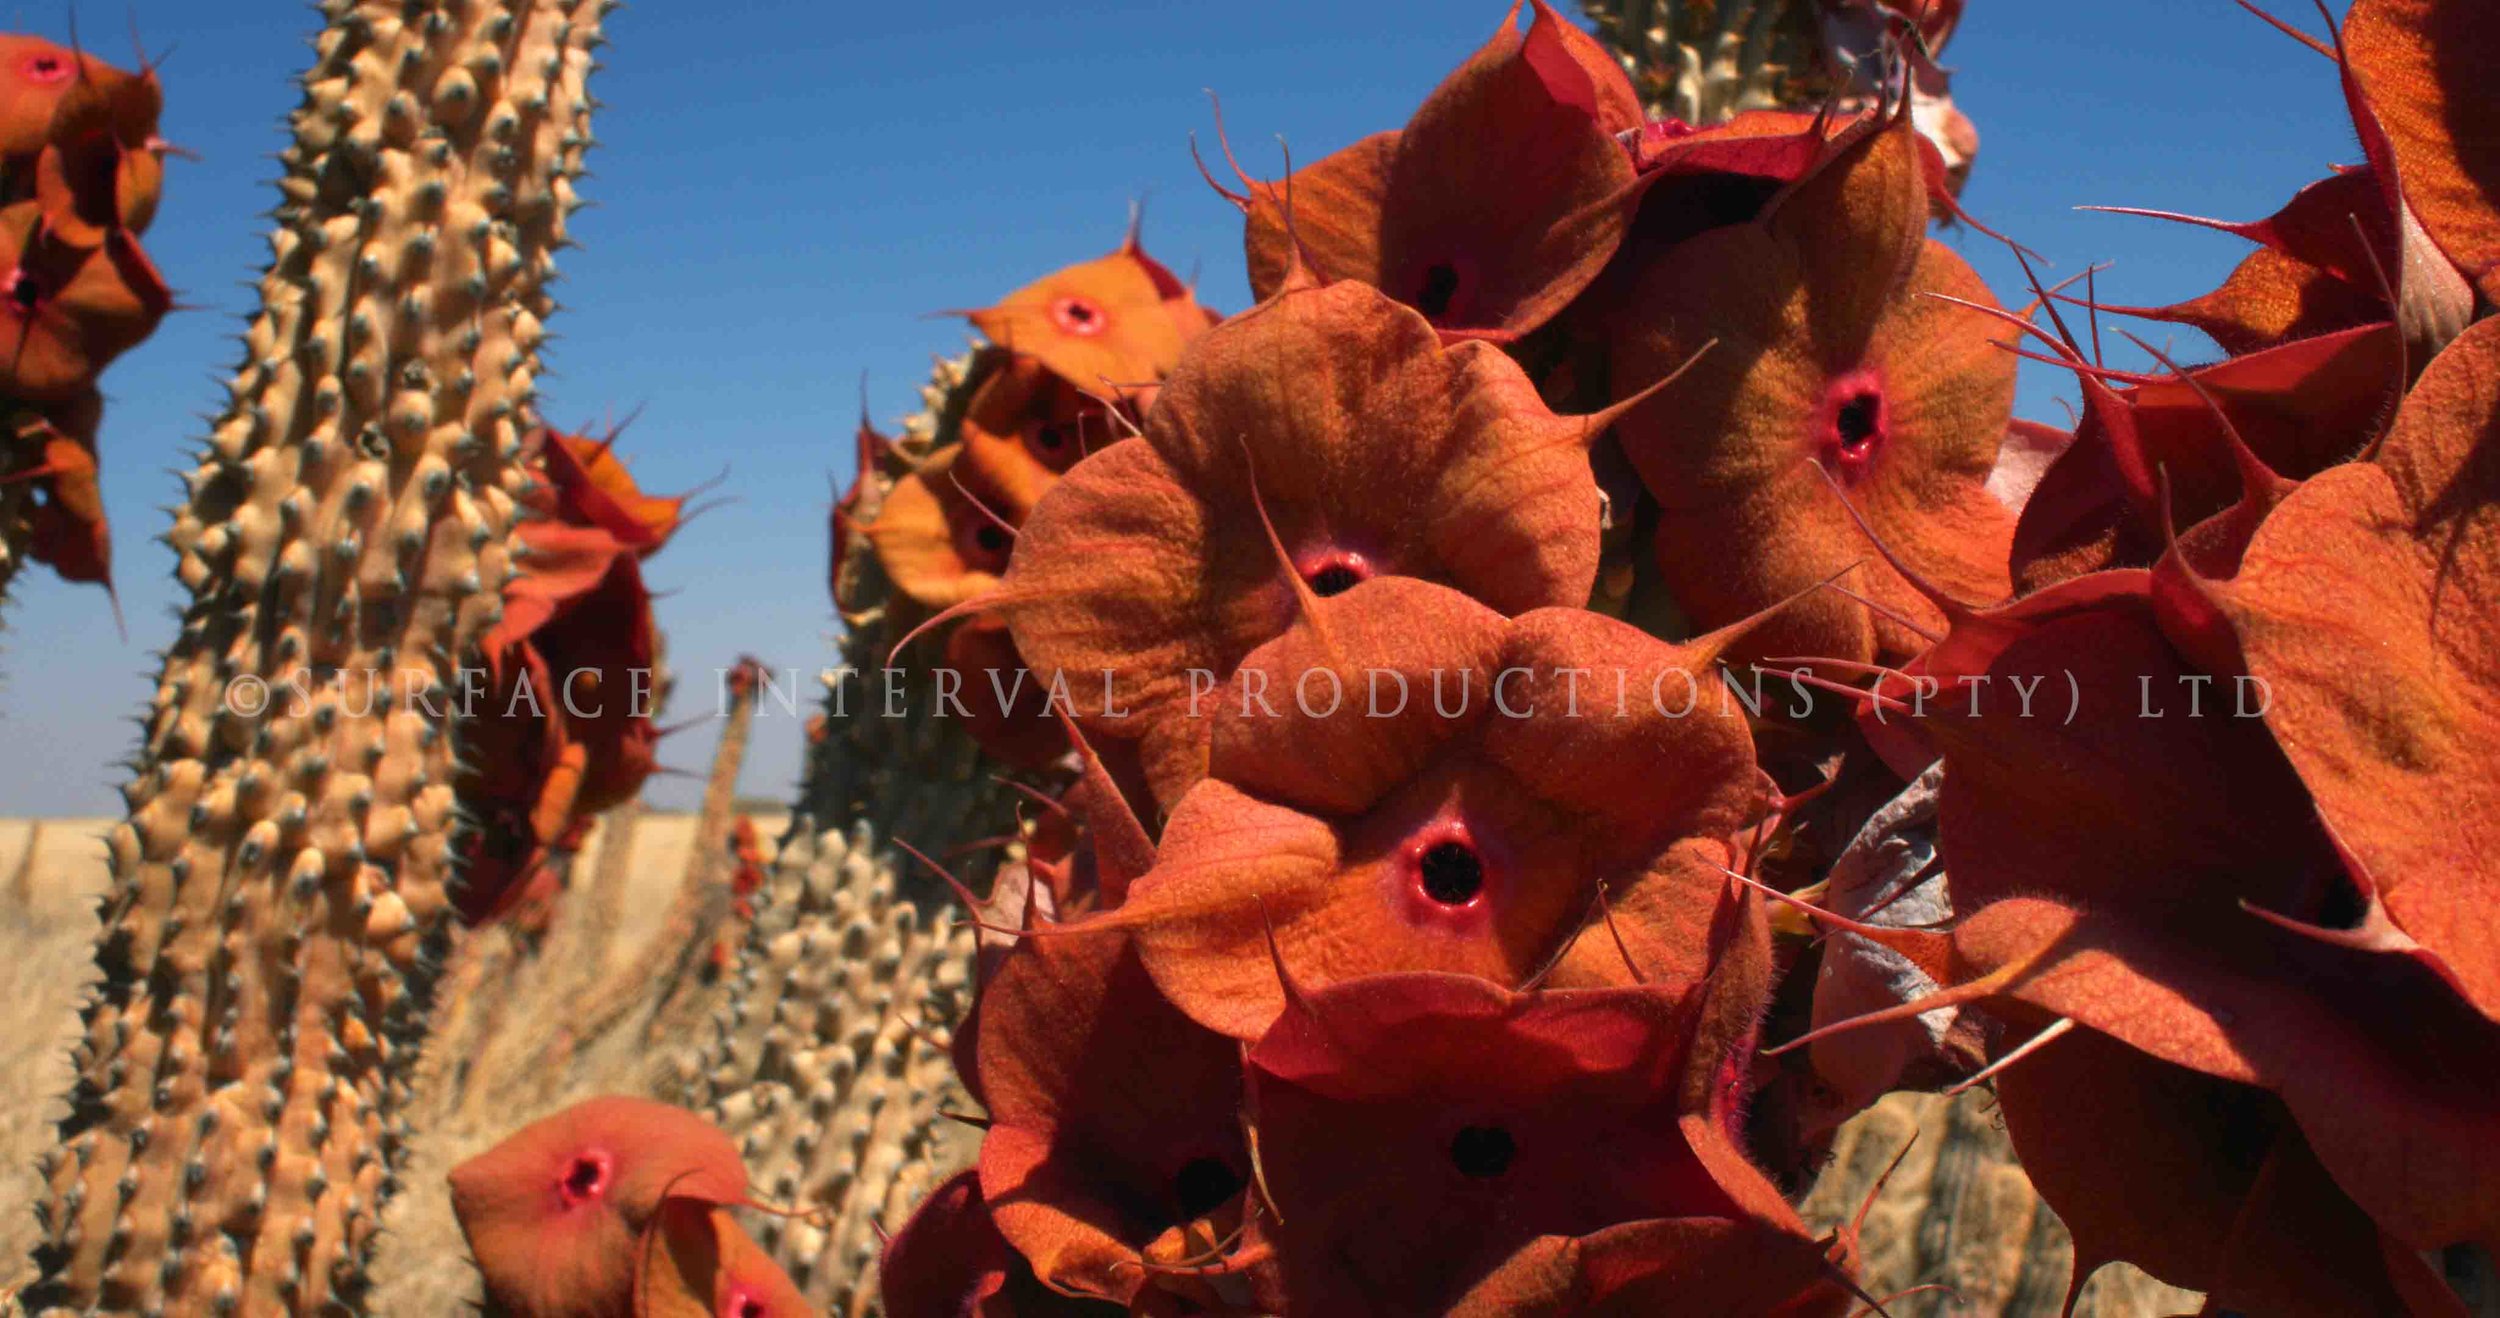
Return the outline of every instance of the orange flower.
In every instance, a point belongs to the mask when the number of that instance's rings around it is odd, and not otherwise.
[[[1274,1211],[1255,1222],[1252,1246],[1273,1245],[1277,1262],[1263,1312],[1559,1313],[1606,1301],[1605,1312],[1642,1311],[1640,1297],[1673,1297],[1659,1312],[1842,1312],[1848,1303],[1818,1245],[1764,1174],[1745,1160],[1735,1126],[1750,1064],[1752,1024],[1769,991],[1769,949],[1758,903],[1746,902],[1750,933],[1708,984],[1516,994],[1472,977],[1432,974],[1378,975],[1288,996],[1285,1014],[1248,1055],[1251,1118]],[[1812,1295],[1808,1308],[1774,1308]]]
[[[2500,1118],[2487,1097],[2500,1085],[2500,1029],[2468,1003],[2427,948],[2389,937],[2369,873],[2350,866],[2283,752],[2255,719],[2235,718],[2230,673],[2192,665],[2166,635],[2146,571],[2082,576],[1987,613],[1957,612],[1952,632],[1907,672],[1877,685],[1866,721],[1897,753],[1905,734],[1941,753],[1940,844],[1958,923],[1940,934],[1850,924],[1852,931],[1907,955],[1941,992],[1805,1036],[1968,1002],[2008,1025],[1992,1070],[2019,1153],[2075,1236],[2080,1269],[2124,1257],[2231,1308],[2288,1313],[2374,1311],[2419,1268],[2419,1251],[2500,1238]],[[2309,1274],[2300,1250],[2333,1250],[2331,1272],[2378,1299],[2346,1309],[2326,1289],[2304,1302],[2268,1288]],[[2248,1225],[2282,1219],[2368,1218],[2378,1234],[2302,1241]],[[2323,1170],[2291,1203],[2270,1200],[2269,1159],[2290,1177],[2312,1153]],[[1933,685],[1923,718],[1909,706],[1915,679]],[[2144,1195],[2165,1184],[2178,1191],[2151,1210]]]
[[[976,328],[997,346],[1036,362],[1067,385],[1099,397],[1153,384],[1175,366],[1185,346],[1219,319],[1195,300],[1194,293],[1168,269],[1144,253],[1134,224],[1121,249],[1108,256],[1061,270],[1014,292],[994,307],[965,313]]]
[[[2371,936],[2434,957],[2486,1017],[2500,1016],[2500,785],[2500,645],[2490,621],[2500,602],[2500,398],[2500,322],[2485,320],[2466,331],[2421,375],[2375,461],[2338,466],[2302,484],[2257,530],[2234,576],[2216,579],[2176,573],[2196,649],[2217,672],[2253,675],[2273,697],[2265,717],[2349,858],[2362,893],[2374,894]]]
[[[144,233],[156,211],[162,184],[164,144],[157,134],[163,94],[151,68],[135,76],[86,58],[83,75],[72,79],[56,104],[45,142],[37,156],[8,158],[31,163],[36,195],[57,235],[80,246],[97,246],[112,232]]]
[[[2384,129],[2406,202],[2439,248],[2479,286],[2486,301],[2500,302],[2500,149],[2500,105],[2495,105],[2488,73],[2500,60],[2500,24],[2489,7],[2471,0],[2357,0],[2346,17],[2342,36],[2352,71]]]
[[[1596,570],[1600,500],[1585,449],[1607,418],[1553,416],[1516,365],[1487,344],[1442,345],[1422,317],[1360,284],[1285,294],[1212,330],[1167,383],[1140,441],[1115,444],[1080,463],[1043,498],[1024,527],[1002,587],[983,607],[1003,615],[1035,674],[1096,695],[1078,703],[1089,733],[1141,745],[1157,797],[1168,804],[1204,771],[1204,722],[1186,717],[1192,669],[1221,677],[1291,621],[1296,584],[1271,547],[1269,523],[1307,589],[1331,595],[1375,575],[1410,576],[1452,585],[1503,612],[1585,603]],[[1107,672],[1124,717],[1110,717],[1099,694]]]
[[[1874,553],[1842,499],[1908,564],[1964,598],[2002,599],[2010,590],[2005,561],[2014,517],[1986,488],[2010,416],[2015,362],[1992,343],[1987,317],[1931,294],[1993,306],[1989,293],[1961,258],[1925,236],[1928,188],[1919,139],[1907,120],[1863,122],[1820,170],[1776,201],[1758,221],[1706,231],[1629,276],[1628,314],[1612,355],[1616,387],[1654,381],[1707,346],[1697,362],[1624,418],[1617,433],[1661,510],[1656,552],[1664,583],[1699,627],[1722,627],[1816,585]],[[1834,593],[1801,602],[1755,633],[1756,653],[1817,655],[1856,661],[1913,653],[1922,643],[1895,615],[1925,625],[1936,611],[1887,564],[1869,561],[1854,577],[1873,607]]]
[[[933,608],[955,603],[987,589],[1004,563],[1013,530],[1064,470],[1129,431],[1187,345],[1218,320],[1173,273],[1142,251],[1135,224],[1119,252],[1058,271],[1013,293],[995,307],[964,313],[990,341],[971,367],[972,393],[955,425],[961,443],[947,446],[888,495],[877,525],[866,528],[889,575],[906,594]],[[862,420],[860,439],[863,467],[887,446]],[[850,516],[860,487],[855,484],[836,516]]]
[[[28,34],[0,34],[0,156],[33,155],[48,143],[56,106],[77,83],[85,57],[49,41]]]
[[[1001,960],[979,994],[972,1079],[991,1120],[980,1158],[980,1192],[999,1230],[1022,1253],[1042,1281],[1063,1292],[1130,1302],[1151,1281],[1147,1260],[1178,1261],[1239,1222],[1251,1165],[1237,1119],[1242,1076],[1237,1045],[1190,1022],[1161,998],[1125,939],[1115,937],[1028,937]]]
[[[490,1306],[521,1318],[613,1318],[635,1312],[636,1275],[642,1270],[646,1238],[672,1200],[709,1208],[746,1202],[748,1178],[730,1139],[689,1111],[638,1098],[608,1097],[588,1100],[519,1130],[491,1149],[455,1167],[449,1175],[453,1207],[485,1284]]]
[[[89,389],[104,365],[148,336],[171,306],[171,295],[137,243],[125,231],[108,234],[100,247],[79,248],[55,236],[38,202],[22,202],[0,210],[0,359],[0,389],[21,400],[57,402]]]
[[[1713,658],[1724,637],[1672,648],[1627,625],[1576,609],[1537,610],[1512,621],[1443,586],[1386,578],[1313,603],[1304,621],[1245,660],[1231,685],[1210,695],[1211,776],[1180,799],[1165,828],[1155,865],[1131,887],[1125,903],[1089,924],[1130,930],[1162,991],[1199,1022],[1240,1039],[1258,1038],[1283,1004],[1267,952],[1271,943],[1312,986],[1401,969],[1459,972],[1517,985],[1552,965],[1556,984],[1621,983],[1638,971],[1671,984],[1701,978],[1718,950],[1711,914],[1722,907],[1732,840],[1762,804],[1742,710],[1717,689]],[[1612,931],[1588,929],[1601,887],[1613,905]]]
[[[1087,455],[1133,432],[1134,417],[1156,390],[1155,384],[1122,389],[1116,417],[1109,389],[1098,386],[1089,394],[1060,377],[1036,358],[1002,353],[974,392],[960,424],[964,467],[981,488],[998,491],[1001,507],[996,510],[1018,522],[1060,476]],[[1164,372],[1158,368],[1150,379],[1159,382]]]
[[[135,144],[152,141],[161,104],[152,67],[132,75],[91,56],[31,35],[0,32],[0,157],[29,159],[57,140],[65,103],[77,114],[76,101],[89,96],[114,110],[113,125],[118,133]]]
[[[923,606],[941,609],[989,591],[1004,568],[1017,526],[1064,470],[1124,434],[1188,344],[1217,320],[1170,271],[1143,252],[1133,224],[1126,243],[1112,255],[1055,272],[986,309],[965,313],[992,342],[972,366],[973,393],[955,424],[961,442],[944,447],[895,484],[865,532],[895,587]],[[887,443],[862,420],[860,438],[863,481]],[[837,579],[843,530],[857,521],[858,481],[837,508]]]
[[[996,489],[985,486],[962,459],[968,450],[960,446],[943,449],[894,483],[865,533],[897,591],[928,608],[944,608],[984,596],[996,588],[1017,542],[1017,530]]]
[[[1619,67],[1596,41],[1541,0],[1532,0],[1532,22],[1522,36],[1515,2],[1490,41],[1432,92],[1403,131],[1375,135],[1276,182],[1245,182],[1246,194],[1228,194],[1246,213],[1250,283],[1262,299],[1281,291],[1295,256],[1323,281],[1354,280],[1370,284],[1423,313],[1433,326],[1450,337],[1512,342],[1549,321],[1600,273],[1624,237],[1639,193],[1631,154],[1617,137],[1643,122],[1636,95]]]

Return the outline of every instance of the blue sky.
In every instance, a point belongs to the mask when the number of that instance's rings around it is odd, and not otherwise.
[[[861,378],[881,422],[911,408],[931,355],[959,349],[964,330],[927,312],[986,303],[1036,275],[1116,246],[1132,197],[1147,199],[1146,244],[1227,311],[1245,304],[1237,214],[1199,182],[1186,147],[1212,124],[1203,88],[1220,92],[1237,147],[1255,172],[1274,172],[1280,133],[1303,160],[1404,120],[1427,90],[1493,29],[1499,0],[1289,0],[1207,6],[1122,0],[953,0],[945,5],[645,0],[613,18],[579,249],[565,253],[545,407],[563,424],[644,409],[622,448],[646,488],[668,492],[717,475],[735,502],[692,523],[649,567],[686,711],[710,708],[711,674],[743,652],[811,672],[830,656],[834,623],[823,585],[828,474],[847,469]],[[0,620],[0,815],[118,814],[116,791],[177,595],[155,535],[236,352],[237,320],[253,306],[276,150],[316,17],[289,0],[130,0],[81,7],[83,37],[108,57],[126,60],[125,11],[156,50],[168,44],[166,133],[202,158],[174,164],[149,250],[191,306],[106,374],[105,476],[128,639],[117,634],[103,594],[27,571]],[[1985,143],[1964,204],[2053,260],[2052,278],[2107,260],[2105,300],[2156,304],[2210,289],[2245,249],[2235,238],[2155,222],[2074,212],[2079,203],[2141,205],[2241,219],[2263,216],[2333,163],[2359,158],[2330,67],[2223,0],[2105,0],[2091,6],[1976,0],[1947,61]],[[779,797],[798,772],[799,725],[774,711],[759,725],[743,789]],[[1953,240],[2004,295],[2020,276],[1992,241],[1966,234]],[[2055,421],[2061,381],[2027,366],[2022,412]],[[664,762],[700,771],[710,738],[698,728],[667,745]],[[60,37],[62,9],[20,8],[18,27]],[[686,804],[697,784],[661,779],[654,800]]]

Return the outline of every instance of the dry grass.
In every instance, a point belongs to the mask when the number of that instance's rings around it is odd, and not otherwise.
[[[2018,1165],[1988,1093],[1976,1089],[1952,1101],[1931,1094],[1893,1094],[1838,1132],[1831,1164],[1802,1207],[1810,1224],[1823,1229],[1851,1219],[1897,1154],[1902,1158],[1868,1213],[1861,1236],[1863,1283],[1878,1298],[1930,1285],[1946,1288],[1908,1296],[1885,1306],[1896,1318],[1973,1318],[1995,1314],[2056,1315],[2074,1253],[2066,1230],[2039,1200]],[[2197,1312],[2202,1297],[2162,1284],[2127,1265],[2112,1265],[2095,1275],[2078,1301],[2075,1318],[2120,1318]]]
[[[679,994],[670,974],[689,940],[678,898],[695,860],[701,822],[693,815],[636,814],[620,847],[608,846],[622,811],[603,820],[576,862],[574,894],[537,950],[497,929],[466,939],[451,964],[410,1116],[416,1135],[375,1261],[372,1312],[382,1318],[424,1318],[456,1311],[477,1293],[443,1180],[449,1169],[522,1125],[598,1093],[676,1099],[683,1060],[711,1027],[701,991]],[[756,818],[762,836],[778,836],[783,820]]]
[[[108,863],[102,838],[109,824],[103,820],[0,821],[0,997],[9,1005],[0,1019],[0,1295],[12,1292],[32,1277],[31,1252],[38,1238],[32,1207],[39,1187],[34,1160],[52,1141],[55,1124],[66,1114],[65,1096],[72,1078],[68,1054],[77,1032],[77,1006],[95,975],[91,951],[95,904],[104,890]]]

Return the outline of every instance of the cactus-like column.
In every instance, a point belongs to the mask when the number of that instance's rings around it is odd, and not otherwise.
[[[896,894],[897,866],[865,821],[846,836],[838,830],[795,835],[784,844],[722,1018],[722,1034],[685,1096],[737,1140],[759,1194],[801,1216],[755,1215],[747,1225],[822,1312],[854,1318],[873,1312],[879,1231],[897,1228],[931,1188],[972,1161],[979,1134],[944,1113],[974,1110],[955,1077],[946,1044],[971,1003],[974,930],[941,912],[933,921]]]
[[[1819,41],[1813,0],[1582,0],[1582,6],[1599,34],[1614,51],[1652,115],[1669,116],[1697,125],[1716,124],[1743,110],[1811,105],[1822,89],[1806,85]]]
[[[585,86],[606,0],[323,0],[326,26],[293,123],[260,315],[169,538],[191,599],[165,661],[112,856],[114,879],[97,954],[104,981],[87,1009],[62,1147],[49,1158],[34,1310],[250,1314],[357,1310],[378,1217],[406,1138],[399,1110],[451,925],[452,718],[465,657],[499,610],[522,443],[553,271],[588,134]]]
[[[903,717],[888,717],[882,671],[893,645],[921,616],[892,587],[863,533],[896,480],[931,453],[955,443],[975,359],[940,363],[903,435],[881,450],[874,446],[836,521],[835,601],[847,626],[787,835],[719,999],[717,1034],[681,1061],[688,1079],[677,1097],[706,1112],[737,1140],[760,1193],[809,1216],[751,1219],[750,1229],[812,1301],[837,1316],[871,1311],[879,1228],[897,1227],[927,1190],[968,1163],[977,1140],[941,1112],[971,1107],[953,1073],[946,1046],[970,1001],[973,939],[941,881],[893,847],[897,839],[936,856],[961,843],[1013,830],[1018,796],[1000,783],[959,721],[932,716],[925,685],[910,686]]]
[[[845,830],[861,820],[871,824],[883,847],[898,838],[933,854],[953,844],[992,835],[1012,825],[1019,796],[999,782],[1000,765],[985,758],[959,719],[940,718],[928,684],[939,640],[925,637],[911,653],[892,654],[895,643],[929,615],[895,589],[865,532],[898,480],[937,453],[961,443],[961,416],[992,362],[975,353],[938,362],[922,392],[923,410],[906,419],[902,435],[890,441],[860,437],[870,450],[834,521],[833,599],[846,628],[809,749],[789,837],[817,828]],[[943,907],[953,900],[940,880],[916,864],[897,875],[897,892],[926,906]],[[889,704],[888,662],[906,698]]]

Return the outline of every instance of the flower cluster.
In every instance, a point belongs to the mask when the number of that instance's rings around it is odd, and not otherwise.
[[[863,536],[904,610],[938,611],[986,596],[998,585],[1025,521],[1059,479],[1083,459],[1131,433],[1186,347],[1217,319],[1171,271],[1144,252],[1134,226],[1118,252],[1055,273],[1013,293],[994,307],[965,313],[985,339],[938,430],[903,449],[862,421],[858,439],[861,477],[834,511],[834,593],[842,599],[847,554],[854,539]],[[1024,663],[1004,625],[976,617],[950,628],[945,641],[945,669],[974,676],[961,687],[967,729],[986,751],[1011,767],[1038,768],[1065,754],[1068,745],[1039,688],[1021,680]],[[869,477],[883,466],[893,469],[890,489]],[[874,508],[861,506],[873,489],[883,488]],[[981,675],[1012,675],[994,684]]]
[[[2215,292],[2175,306],[2127,311],[2205,329],[2228,353],[2219,362],[2140,375],[2104,368],[2049,300],[2054,332],[2019,326],[2081,381],[2080,423],[2025,507],[2012,547],[2017,598],[1984,608],[1936,595],[1947,625],[1923,654],[1873,684],[1865,717],[1878,747],[1906,771],[1940,762],[1939,839],[1956,921],[1936,931],[1857,929],[1916,964],[1939,991],[1830,1029],[1963,1004],[1999,1022],[1989,1070],[2023,1165],[2075,1233],[2079,1280],[2102,1261],[2126,1258],[2231,1310],[2285,1314],[2447,1311],[2440,1251],[2500,1243],[2500,942],[2486,913],[2500,886],[2495,857],[2500,501],[2500,322],[2490,318],[2500,198],[2489,186],[2500,148],[2465,68],[2500,48],[2500,24],[2482,7],[2428,0],[2360,0],[2332,41],[2304,39],[2335,64],[2366,160],[2306,189],[2269,220],[2222,226],[2260,245]],[[2075,685],[2077,718],[2026,721],[2009,700],[1948,701],[1923,720],[1888,718],[1921,692],[1998,690],[2052,673]],[[2265,695],[2254,717],[2196,717],[2198,696],[2251,684]]]
[[[986,1129],[978,1166],[932,1196],[883,1261],[888,1311],[903,1317],[1121,1306],[1138,1313],[1844,1312],[1858,1302],[1849,1230],[1813,1237],[1788,1200],[1833,1125],[1896,1084],[1992,1083],[2026,1167],[2077,1238],[2076,1284],[2117,1258],[2252,1313],[2438,1312],[2440,1249],[2500,1242],[2500,946],[2491,935],[2496,761],[2500,334],[2491,322],[2500,156],[2467,71],[2500,26],[2455,0],[2363,0],[2330,44],[2367,158],[2241,232],[2262,247],[2216,293],[2173,308],[2108,308],[2061,286],[2010,312],[1929,225],[1959,213],[1953,168],[1916,122],[1932,48],[1896,13],[1859,108],[1817,115],[1754,111],[1710,127],[1652,119],[1596,43],[1534,0],[1396,130],[1238,190],[1257,305],[1191,339],[1126,436],[1027,487],[979,473],[974,439],[944,454],[908,523],[870,537],[902,590],[999,654],[1106,699],[1063,709],[1075,782],[975,911],[986,932],[978,1006],[954,1044]],[[1636,695],[1760,665],[1840,696],[1857,719],[1761,708],[1682,718]],[[2206,329],[2223,359],[2130,373],[2101,364],[2098,316],[2125,309]],[[1299,705],[1294,692],[1495,684],[1512,671],[1589,677],[1521,686],[1503,707]],[[1847,887],[1912,808],[1932,798],[1942,868],[1884,894]],[[2073,432],[2011,418],[2018,355],[2072,368],[2084,394]],[[2034,715],[2029,694],[2052,677],[2074,697],[2065,721]],[[2224,710],[2236,681],[2270,700]]]
[[[999,624],[1045,687],[1111,674],[1111,698],[1063,712],[1081,735],[1074,851],[1044,846],[981,905],[993,940],[958,1062],[988,1122],[979,1166],[925,1207],[884,1262],[891,1312],[1023,1311],[1043,1295],[1091,1297],[1143,1312],[1507,1312],[1697,1301],[1703,1311],[1841,1313],[1854,1303],[1847,1234],[1811,1235],[1754,1149],[1762,1027],[1775,985],[1798,954],[1775,944],[1767,899],[1730,875],[1758,870],[1765,838],[1797,803],[1767,773],[1741,706],[1648,697],[1715,686],[1731,658],[1819,647],[1869,661],[1905,582],[1827,601],[1811,588],[1867,554],[1844,502],[1972,562],[2002,561],[2014,518],[1986,489],[2013,379],[1986,315],[1919,296],[1985,292],[1924,230],[1945,176],[1898,106],[1854,120],[1752,115],[1717,129],[1644,122],[1613,62],[1542,5],[1523,33],[1513,21],[1434,93],[1408,127],[1241,193],[1258,306],[1209,330],[1179,357],[1134,436],[1078,462],[1025,516],[1001,571],[951,608]],[[1672,578],[1674,627],[1651,630],[1592,608],[1636,523],[1708,536],[1727,589]],[[1717,281],[1712,305],[1760,290],[1744,344],[1707,346],[1663,288]],[[1319,676],[1329,691],[1472,689],[1478,698],[1320,711],[1287,698]],[[1868,394],[1866,435],[1833,415]],[[1819,455],[1848,483],[1836,493],[1812,474]]]
[[[947,1037],[980,1151],[891,1234],[878,1283],[892,1318],[1033,1314],[1847,1314],[1868,1306],[1855,1223],[1818,1234],[1793,1207],[1840,1124],[1891,1089],[1991,1086],[2025,1170],[2074,1235],[2073,1296],[2102,1263],[2126,1259],[2232,1313],[2453,1313],[2448,1257],[2500,1241],[2500,447],[2499,23],[2481,0],[2358,0],[2330,40],[2291,31],[2335,69],[2364,157],[2237,232],[2258,247],[2213,293],[2169,307],[2119,307],[2062,284],[2009,311],[1933,228],[1941,218],[1993,238],[1955,199],[1968,145],[1933,58],[1963,7],[1827,0],[1817,10],[1857,57],[1822,113],[1751,109],[1708,125],[1651,117],[1614,58],[1542,0],[1524,0],[1401,128],[1236,188],[1256,306],[1219,319],[1135,242],[970,314],[985,341],[928,422],[891,441],[861,425],[861,478],[834,508],[835,600],[880,599],[897,663],[923,635],[940,639],[974,736],[1037,807],[984,894],[955,885],[980,932],[974,1009]],[[725,1216],[744,1178],[683,1116],[588,1108],[530,1130],[453,1178],[492,1300],[520,1312],[641,1312],[663,1253],[686,1296],[751,1251]],[[636,564],[675,520],[589,445],[546,444],[547,509],[490,651],[515,668],[648,657]],[[647,727],[503,725],[495,791],[542,850],[647,746]],[[2101,354],[2112,313],[2194,327],[2221,355],[2121,370]],[[2071,429],[2012,417],[2018,358],[2072,372],[2082,396]],[[660,1161],[624,1176],[624,1128]],[[1821,700],[1761,700],[1763,676]]]
[[[643,494],[613,450],[615,434],[596,440],[540,428],[525,444],[533,455],[529,515],[514,527],[520,568],[504,586],[502,616],[479,643],[488,685],[463,721],[461,802],[470,819],[460,904],[472,923],[517,916],[529,925],[543,923],[563,874],[554,858],[576,851],[597,814],[634,797],[656,765],[659,639],[640,563],[662,547],[680,522],[684,499]]]
[[[0,408],[8,415],[0,434],[0,486],[25,482],[36,497],[22,505],[0,501],[0,537],[71,581],[110,584],[110,544],[98,477],[96,443],[103,408],[96,379],[111,361],[149,336],[172,305],[172,296],[138,241],[157,210],[167,146],[157,135],[162,93],[150,65],[128,73],[85,53],[32,36],[0,33]]]

